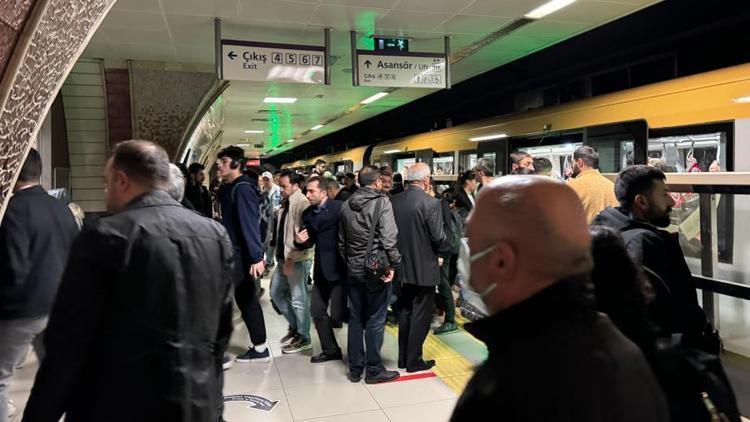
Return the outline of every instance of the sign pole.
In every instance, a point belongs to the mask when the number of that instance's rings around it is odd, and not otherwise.
[[[324,81],[325,85],[331,85],[331,28],[324,28],[325,55],[324,59],[325,61],[325,70]]]
[[[358,79],[358,61],[356,31],[351,31],[350,34],[351,47],[352,67],[352,82],[353,86],[359,86]]]
[[[444,36],[445,63],[446,71],[445,70],[446,84],[446,89],[451,89],[451,75],[450,52],[450,36]]]
[[[217,78],[222,81],[223,78],[223,66],[221,36],[222,22],[221,18],[214,18],[215,40],[215,67]]]

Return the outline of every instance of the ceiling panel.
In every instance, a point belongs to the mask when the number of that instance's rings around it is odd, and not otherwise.
[[[294,1],[268,0],[253,0],[251,4],[243,3],[240,10],[240,16],[257,20],[268,20],[288,22],[305,22],[319,6],[314,3],[310,3]]]
[[[410,31],[432,31],[453,16],[447,13],[437,13],[422,11],[411,11],[393,10],[385,16],[377,21],[377,28],[388,29],[394,29]]]
[[[383,9],[352,7],[346,7],[327,5],[320,5],[308,21],[308,23],[323,26],[327,26],[338,29],[347,30],[355,29],[359,31],[372,31],[376,26],[376,21],[387,13],[388,9]]]
[[[170,14],[170,13],[190,15],[197,15],[211,17],[234,18],[237,16],[240,3],[238,0],[151,0],[155,2],[160,2],[163,6],[165,13]],[[129,3],[131,0],[118,0],[114,8],[120,7],[120,3]]]
[[[276,153],[333,132],[435,92],[429,89],[398,89],[374,103],[364,106],[359,105],[360,101],[378,92],[382,88],[352,87],[349,30],[358,30],[358,48],[372,48],[372,35],[399,36],[409,38],[412,51],[442,52],[444,36],[450,35],[452,52],[468,47],[540,5],[547,0],[118,0],[82,56],[91,57],[210,64],[214,62],[214,17],[223,17],[222,31],[224,38],[242,39],[267,42],[323,45],[323,27],[332,27],[332,85],[281,84],[268,82],[232,82],[223,95],[225,105],[224,144],[262,141],[267,146],[283,146]],[[451,82],[456,83],[479,74],[659,1],[655,0],[579,0],[573,5],[504,37],[454,65]],[[285,96],[299,98],[295,104],[284,105],[264,104],[263,99],[268,96]],[[320,130],[309,132],[312,126],[333,119]],[[265,134],[251,135],[242,133],[248,129],[264,130]],[[292,145],[284,143],[288,138],[298,138]]]
[[[423,0],[401,0],[395,7],[395,9],[402,10],[414,10],[419,11],[424,10],[426,5],[431,12],[457,13],[476,0],[430,0],[427,5]]]
[[[550,16],[550,19],[580,22],[584,22],[593,24],[598,22],[614,20],[633,10],[633,4],[599,1],[579,0],[574,3]]]
[[[502,17],[463,15],[456,15],[442,25],[440,25],[437,29],[449,34],[466,34],[485,35],[501,28],[510,23],[514,19]]]

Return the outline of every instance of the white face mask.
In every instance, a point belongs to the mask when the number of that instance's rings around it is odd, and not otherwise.
[[[464,283],[463,299],[488,317],[489,313],[483,299],[497,287],[496,283],[491,284],[481,292],[477,292],[473,287],[471,281],[471,264],[476,261],[486,256],[496,248],[497,243],[471,256],[467,238],[461,238],[461,246],[457,263],[457,268],[459,273],[463,279]]]

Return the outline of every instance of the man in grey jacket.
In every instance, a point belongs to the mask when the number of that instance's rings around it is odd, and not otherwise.
[[[399,295],[399,353],[398,366],[410,372],[415,372],[429,369],[436,364],[434,360],[424,361],[422,357],[422,347],[429,331],[434,305],[435,288],[440,280],[438,261],[438,252],[443,252],[446,236],[443,225],[442,207],[439,201],[426,193],[430,186],[430,167],[424,163],[416,163],[409,168],[407,174],[409,185],[405,191],[393,196],[392,200],[395,218],[399,232],[398,240],[399,248],[403,258],[400,272],[397,279],[402,285]]]
[[[396,247],[398,232],[394,219],[392,205],[381,191],[380,170],[376,167],[368,165],[359,172],[360,188],[341,206],[341,214],[338,245],[347,266],[348,290],[351,317],[349,322],[348,339],[349,380],[356,383],[360,381],[366,369],[365,382],[369,384],[391,381],[399,378],[399,372],[385,369],[379,352],[383,342],[385,322],[392,289],[391,281],[398,270],[401,257]],[[365,261],[370,230],[374,230],[373,251],[384,251],[390,268],[381,280],[365,280]],[[379,204],[380,211],[374,215]]]

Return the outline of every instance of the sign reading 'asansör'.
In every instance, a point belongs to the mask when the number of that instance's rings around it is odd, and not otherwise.
[[[402,54],[398,55],[374,54],[368,51],[358,51],[358,82],[360,86],[390,87],[427,88],[440,89],[446,87],[446,64],[445,57],[441,55],[429,55],[425,54],[413,55]]]
[[[223,79],[228,80],[261,81],[270,81],[321,84],[325,83],[325,47],[250,42],[226,40],[222,40],[222,59]]]

